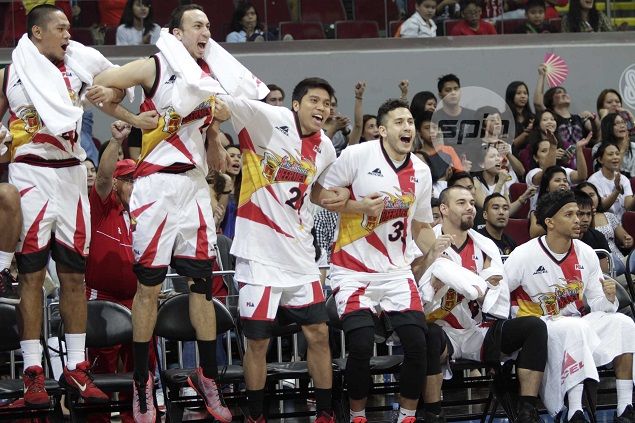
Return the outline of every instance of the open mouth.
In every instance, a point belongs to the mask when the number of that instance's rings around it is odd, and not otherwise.
[[[312,115],[313,124],[320,126],[322,125],[324,117],[320,114],[316,114]]]
[[[412,140],[412,136],[408,135],[403,135],[405,136],[401,136],[400,139],[403,143],[410,144],[411,140]]]
[[[66,51],[68,47],[69,44],[67,42],[66,44],[62,44],[61,47],[64,51]]]
[[[198,43],[197,44],[198,48],[202,50],[204,50],[206,48],[206,44],[208,43],[204,42],[200,42]]]

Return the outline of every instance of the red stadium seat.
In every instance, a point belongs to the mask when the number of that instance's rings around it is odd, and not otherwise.
[[[444,33],[447,37],[451,34],[452,30],[457,24],[461,22],[461,19],[446,19],[443,23]]]
[[[635,176],[630,178],[630,183],[632,191],[635,193]]]
[[[373,21],[339,21],[335,23],[335,38],[338,39],[371,38],[379,38],[379,30],[377,22]]]
[[[233,0],[197,0],[196,3],[202,6],[210,21],[211,26],[212,38],[218,42],[224,42],[228,33],[228,27],[231,23],[233,15],[235,9]]]
[[[510,186],[509,195],[510,193],[510,201],[513,202],[517,200],[525,191],[527,188],[527,183],[515,183]],[[521,207],[514,215],[510,216],[511,218],[526,219],[529,214],[529,201],[527,201]]]
[[[629,235],[635,237],[635,212],[631,211],[626,211],[623,216],[622,219],[622,224],[623,228],[627,231]]]
[[[277,28],[280,22],[288,21],[292,20],[290,11],[286,0],[252,0],[251,2],[256,9],[259,19],[263,24],[266,23],[271,28]]]
[[[325,39],[323,27],[321,22],[281,22],[279,28],[280,38],[281,38],[288,34],[292,36],[296,40],[321,39]]]
[[[561,18],[554,18],[549,20],[549,24],[550,24],[554,32],[561,32]]]
[[[94,45],[93,37],[90,28],[84,28],[74,27],[76,28],[71,28],[70,33],[71,31],[71,37],[73,40],[85,45]]]
[[[312,22],[319,21],[325,24],[332,24],[338,21],[348,20],[347,18],[344,7],[341,0],[322,0],[318,1],[314,0],[301,0],[300,4],[301,22]]]
[[[386,29],[386,21],[396,20],[400,18],[398,8],[395,2],[382,0],[353,0],[353,7],[354,19],[357,20],[374,21],[378,23],[379,27],[382,31]]]
[[[167,26],[170,20],[171,15],[174,9],[180,5],[180,0],[153,0],[152,5],[153,18],[156,23],[161,26]],[[212,16],[208,14],[208,18],[212,21]],[[202,5],[200,1],[195,2]]]
[[[508,235],[519,245],[520,245],[526,242],[530,239],[529,234],[529,219],[514,219],[510,218],[507,227],[504,232]]]
[[[105,45],[115,45],[116,43],[116,32],[117,28],[113,27],[108,27],[106,31],[105,38],[105,42],[104,40]]]
[[[395,21],[390,21],[389,26],[389,30],[387,34],[385,35],[388,37],[398,37],[399,35],[400,28],[403,21],[399,20],[393,20]]]
[[[513,34],[525,23],[526,19],[501,19],[496,21],[496,29],[498,34]]]
[[[78,3],[81,10],[78,18],[78,22],[73,22],[74,26],[85,27],[89,27],[94,24],[100,22],[100,17],[98,5],[98,1],[92,1],[86,0]],[[153,8],[153,14],[157,15],[156,12]]]

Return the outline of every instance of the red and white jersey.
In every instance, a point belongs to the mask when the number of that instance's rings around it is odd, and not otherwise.
[[[85,160],[86,154],[80,144],[77,131],[70,131],[62,135],[55,135],[47,129],[19,77],[11,64],[5,68],[3,91],[8,100],[10,113],[9,122],[9,130],[13,136],[12,149],[12,160],[17,161],[27,161],[31,158],[42,160]],[[68,68],[62,61],[58,66],[68,90],[69,96],[75,106],[81,107],[80,100],[80,92],[84,85],[75,72]]]
[[[200,103],[188,116],[179,116],[171,105],[172,91],[175,87],[176,75],[161,52],[153,56],[156,67],[156,77],[151,92],[146,94],[145,100],[140,107],[141,111],[155,110],[160,114],[158,127],[152,130],[143,131],[142,146],[135,176],[146,176],[150,174],[168,169],[175,171],[184,171],[195,167],[201,171],[203,175],[207,175],[208,171],[205,146],[206,136],[206,131],[213,119],[214,97],[202,98]],[[211,73],[208,66],[204,61],[199,61],[202,72]]]
[[[338,187],[349,187],[352,199],[360,200],[368,195],[378,192],[384,196],[384,208],[379,218],[360,214],[341,213],[336,241],[331,258],[333,279],[343,276],[363,273],[364,280],[388,280],[410,275],[410,265],[414,258],[416,249],[411,246],[414,242],[411,228],[413,219],[424,223],[432,222],[431,201],[432,182],[429,167],[415,156],[409,154],[402,165],[396,166],[386,152],[381,141],[375,140],[352,146],[346,148],[334,164],[327,171],[319,181],[325,188]]]
[[[227,103],[232,115],[232,124],[238,136],[242,153],[243,168],[234,239],[230,252],[235,256],[303,274],[319,274],[315,259],[312,234],[313,222],[310,200],[311,188],[314,181],[336,158],[335,150],[329,138],[321,131],[302,137],[295,114],[289,109],[269,105],[263,102],[225,96],[221,99]],[[265,281],[271,285],[276,286],[277,281]]]
[[[533,316],[564,316],[581,315],[584,294],[592,311],[617,311],[617,300],[614,305],[607,300],[602,288],[603,276],[597,256],[591,247],[577,239],[573,239],[567,254],[557,255],[550,251],[546,243],[546,237],[542,236],[531,240],[515,249],[508,258],[504,265],[512,301],[512,317]]]

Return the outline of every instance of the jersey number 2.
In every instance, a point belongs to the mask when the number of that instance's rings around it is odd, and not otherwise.
[[[306,194],[303,195],[301,190],[296,187],[294,187],[289,190],[290,195],[291,193],[291,198],[290,198],[284,203],[286,204],[292,208],[298,210],[301,208],[304,201],[304,196],[305,198]]]

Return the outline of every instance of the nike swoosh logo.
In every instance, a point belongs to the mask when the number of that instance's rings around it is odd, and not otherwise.
[[[87,386],[86,384],[80,384],[72,375],[71,378],[73,381],[77,386],[80,391],[83,392],[86,390]]]

